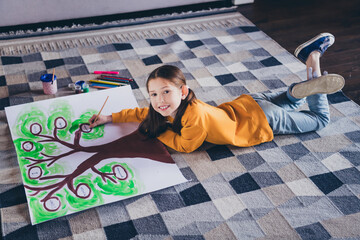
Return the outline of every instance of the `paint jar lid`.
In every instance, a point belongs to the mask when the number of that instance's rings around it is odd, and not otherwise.
[[[85,83],[85,81],[81,80],[76,82],[75,81],[75,85],[77,85],[81,87],[82,89]]]
[[[53,74],[45,74],[41,76],[40,79],[42,82],[52,82],[52,80]],[[57,78],[56,75],[54,75],[54,82]]]

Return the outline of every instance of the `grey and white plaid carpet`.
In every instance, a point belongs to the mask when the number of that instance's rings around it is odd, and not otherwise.
[[[32,226],[30,220],[15,149],[10,134],[4,110],[0,111],[0,206],[2,235],[4,239],[356,239],[360,237],[360,107],[340,92],[328,96],[331,113],[331,124],[321,131],[298,135],[276,136],[272,142],[249,148],[206,145],[191,154],[176,153],[170,150],[171,155],[189,182],[148,194],[91,209]],[[135,79],[131,86],[140,106],[148,106],[148,101],[145,86],[146,77],[153,69],[163,64],[177,65],[185,74],[189,84],[199,99],[214,105],[231,100],[241,94],[257,92],[285,90],[290,84],[305,79],[305,65],[298,60],[240,14],[232,11],[205,16],[69,34],[63,34],[0,42],[1,61],[0,70],[0,108],[55,97],[44,95],[39,77],[56,67],[59,90],[56,96],[70,95],[74,92],[67,88],[68,83],[92,79],[94,70],[117,70],[123,76]]]

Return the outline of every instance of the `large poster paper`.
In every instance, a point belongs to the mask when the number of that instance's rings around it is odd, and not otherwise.
[[[98,112],[108,95],[109,98],[101,114],[110,114],[126,108],[133,108],[138,106],[130,86],[123,86],[118,88],[52,99],[5,108],[12,137],[16,150],[25,190],[32,224],[38,223],[86,209],[161,189],[188,181],[183,176],[164,146],[156,139],[149,139],[140,134],[137,130],[138,123],[107,124],[90,130],[88,123],[89,118]]]

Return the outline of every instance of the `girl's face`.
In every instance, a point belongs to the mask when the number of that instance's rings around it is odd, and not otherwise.
[[[170,116],[174,118],[176,114],[177,110],[181,103],[181,100],[186,98],[186,96],[183,92],[183,88],[187,86],[178,87],[170,81],[161,77],[152,79],[148,83],[148,87],[150,99],[151,104],[155,111],[159,113],[165,117]]]

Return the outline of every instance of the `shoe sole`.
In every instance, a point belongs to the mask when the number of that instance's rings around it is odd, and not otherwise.
[[[291,94],[293,96],[298,99],[304,98],[311,95],[318,94],[331,94],[336,92],[340,90],[344,87],[345,83],[345,79],[341,76],[337,74],[327,74],[329,75],[324,75],[318,78],[313,79],[296,84],[292,89]]]
[[[298,55],[302,49],[308,46],[319,39],[326,36],[329,36],[335,39],[334,35],[333,35],[330,33],[322,33],[316,36],[304,43],[297,47],[294,52],[295,56],[298,57]]]

